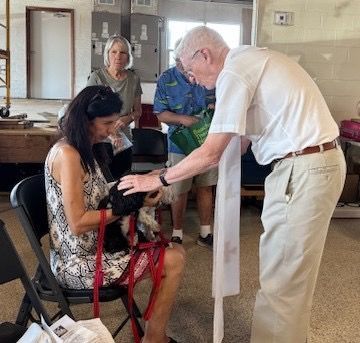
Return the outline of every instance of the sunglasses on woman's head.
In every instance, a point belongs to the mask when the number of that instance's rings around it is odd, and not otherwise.
[[[93,102],[100,100],[101,101],[105,101],[107,96],[113,93],[113,89],[112,91],[111,87],[107,87],[104,89],[99,89],[95,95],[90,99],[89,104],[89,105]]]

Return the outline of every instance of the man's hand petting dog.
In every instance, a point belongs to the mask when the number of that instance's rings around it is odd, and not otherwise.
[[[120,182],[117,187],[119,191],[120,190],[124,191],[123,195],[125,196],[136,193],[141,192],[148,192],[157,190],[163,186],[159,178],[159,174],[156,170],[156,172],[152,172],[147,174],[138,175],[132,174],[134,175],[127,175],[120,178]]]

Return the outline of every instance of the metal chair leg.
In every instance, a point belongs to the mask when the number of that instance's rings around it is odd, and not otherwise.
[[[18,313],[16,321],[16,324],[27,327],[26,326],[30,318],[32,308],[32,304],[30,298],[25,294],[21,303]]]
[[[140,337],[142,337],[144,336],[144,332],[142,327],[138,319],[138,318],[142,318],[142,315],[139,309],[134,300],[133,301],[133,306],[132,311],[134,315],[135,319],[135,324],[136,326]],[[121,299],[130,316],[131,316],[131,312],[129,308],[128,298],[127,294],[123,296],[122,295]]]

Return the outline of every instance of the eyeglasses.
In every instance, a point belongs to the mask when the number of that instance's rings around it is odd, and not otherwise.
[[[192,69],[192,65],[194,60],[200,51],[201,53],[202,51],[202,49],[197,49],[193,54],[190,60],[191,60],[187,68],[187,71],[182,65],[183,73],[188,79],[193,79],[195,78],[195,74],[194,74],[191,69]]]
[[[200,51],[201,53],[201,49],[197,49],[199,50],[196,50],[192,56],[191,60],[193,60]]]

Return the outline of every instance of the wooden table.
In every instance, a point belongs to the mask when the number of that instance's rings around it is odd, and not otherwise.
[[[58,138],[57,129],[53,128],[31,127],[33,128],[21,129],[0,129],[0,163],[43,163],[51,146],[55,143]]]

